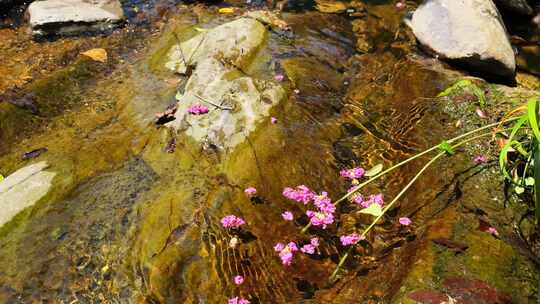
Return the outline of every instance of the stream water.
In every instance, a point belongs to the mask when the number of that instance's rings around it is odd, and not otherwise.
[[[339,223],[326,230],[314,229],[302,236],[299,229],[308,222],[304,207],[284,199],[282,188],[304,184],[318,192],[326,191],[336,199],[351,186],[339,177],[339,170],[356,166],[369,168],[377,164],[389,166],[459,132],[454,121],[461,118],[467,129],[481,123],[474,113],[464,114],[464,104],[450,106],[432,98],[462,74],[446,69],[441,63],[412,52],[413,42],[392,2],[378,1],[367,5],[367,15],[360,24],[345,16],[308,10],[286,12],[280,17],[290,26],[292,34],[272,28],[247,74],[272,82],[276,73],[287,76],[281,84],[287,96],[256,122],[256,130],[245,135],[241,143],[228,149],[198,142],[183,131],[155,124],[155,115],[174,103],[177,91],[188,79],[165,68],[170,47],[199,33],[239,17],[217,13],[217,8],[200,5],[175,5],[172,1],[148,5],[138,1],[128,15],[132,23],[108,36],[68,38],[37,42],[28,40],[21,28],[0,30],[0,62],[2,98],[0,102],[0,173],[6,176],[29,164],[45,160],[55,177],[46,195],[0,228],[0,303],[225,303],[229,297],[241,296],[255,303],[389,303],[419,285],[414,278],[433,275],[434,262],[420,255],[434,231],[452,231],[448,223],[458,218],[454,203],[471,177],[487,175],[495,169],[480,170],[460,155],[455,162],[443,162],[421,179],[369,239],[371,245],[354,253],[337,283],[331,284],[327,280],[345,250],[336,236],[356,231],[370,222],[370,218],[350,212],[355,208],[345,203],[339,209]],[[280,241],[306,241],[311,234],[322,238],[319,255],[298,255],[292,267],[282,266],[272,246]],[[366,193],[382,192],[391,199],[422,165],[414,163],[404,167],[367,189]],[[529,278],[514,277],[510,283],[498,279],[503,272],[473,275],[506,292],[533,284],[538,272],[531,271]],[[470,201],[488,201],[494,197],[504,200],[498,181],[468,195]],[[219,221],[226,214],[236,214],[248,221],[239,236],[222,228]],[[109,60],[104,64],[79,56],[79,52],[96,47],[106,48]],[[515,268],[528,269],[526,259],[507,254],[488,263],[501,265],[511,259]],[[416,228],[401,228],[393,221],[399,216],[412,216]],[[42,148],[48,149],[36,158],[22,159],[23,153]],[[357,42],[363,38],[370,47],[369,53],[357,53]],[[297,215],[294,222],[283,221],[280,214],[287,209]],[[246,197],[244,189],[252,186],[258,189],[256,198]],[[239,274],[247,278],[243,286],[234,285],[232,277]],[[512,294],[515,303],[526,303],[526,296]],[[456,115],[449,114],[449,106],[459,108]],[[458,263],[481,263],[473,259]],[[270,116],[277,118],[277,124],[270,123]]]

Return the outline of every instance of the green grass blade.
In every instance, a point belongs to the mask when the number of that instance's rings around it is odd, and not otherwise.
[[[531,127],[535,137],[537,141],[540,141],[540,131],[538,126],[536,110],[537,108],[537,102],[535,98],[532,98],[528,100],[527,107],[528,111],[527,112],[528,116],[529,124]]]
[[[535,213],[537,225],[540,225],[540,141],[536,140],[535,139],[534,146],[534,177],[535,181],[534,183],[535,205]]]
[[[511,180],[511,178],[506,169],[507,154],[512,145],[518,142],[513,140],[513,139],[519,130],[520,130],[524,123],[528,121],[528,116],[529,115],[525,114],[517,121],[513,127],[510,135],[507,142],[499,154],[499,162],[500,168],[505,178]]]

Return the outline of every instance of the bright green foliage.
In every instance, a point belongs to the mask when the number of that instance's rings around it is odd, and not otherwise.
[[[382,207],[378,204],[374,203],[370,205],[370,206],[359,211],[359,213],[367,214],[378,217],[382,215],[383,214]]]
[[[449,155],[454,155],[455,153],[454,149],[452,147],[447,141],[444,141],[440,143],[438,147],[441,151],[445,152]]]
[[[468,92],[474,94],[477,99],[481,108],[483,108],[486,104],[486,97],[483,90],[478,86],[469,80],[467,79],[463,79],[456,82],[445,90],[437,95],[437,97],[443,97],[447,96],[452,95],[456,93]]]

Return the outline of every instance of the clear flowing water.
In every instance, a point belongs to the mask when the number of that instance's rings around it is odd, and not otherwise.
[[[35,160],[21,160],[21,154],[44,146],[48,150],[36,159],[46,160],[57,174],[50,192],[33,207],[22,212],[0,230],[0,302],[15,303],[225,303],[227,298],[240,295],[256,303],[386,303],[398,292],[418,247],[413,232],[399,228],[390,220],[377,227],[369,248],[360,248],[346,266],[347,271],[335,285],[326,280],[345,251],[336,235],[353,232],[369,223],[369,218],[353,213],[353,206],[339,206],[340,222],[327,230],[313,229],[305,236],[298,232],[306,222],[305,207],[285,200],[281,194],[284,187],[304,184],[319,192],[327,191],[336,199],[350,186],[339,178],[339,169],[357,166],[368,168],[380,163],[387,167],[456,132],[447,128],[444,107],[431,99],[457,75],[441,71],[437,62],[407,55],[411,38],[400,32],[400,16],[391,4],[371,5],[366,30],[373,49],[369,54],[355,54],[356,39],[350,20],[342,16],[315,12],[286,13],[282,16],[295,33],[293,37],[272,31],[251,72],[262,79],[272,79],[275,74],[284,74],[287,99],[270,111],[279,122],[273,125],[268,118],[258,122],[257,129],[235,148],[222,150],[194,142],[188,135],[154,124],[155,113],[164,111],[175,99],[176,91],[187,79],[164,69],[165,55],[172,45],[196,33],[195,27],[208,28],[232,20],[233,16],[216,14],[215,10],[197,6],[181,7],[146,29],[116,33],[110,37],[61,39],[53,42],[30,43],[19,56],[28,62],[35,53],[48,52],[57,62],[49,67],[50,75],[28,64],[36,79],[27,79],[18,60],[3,67],[14,78],[1,83],[4,90],[24,80],[8,97],[35,105],[40,111],[11,103],[0,103],[2,118],[0,173],[7,175]],[[419,214],[415,221],[426,221],[438,211],[424,205],[427,200],[442,199],[456,168],[443,164],[414,187],[393,214]],[[292,267],[283,268],[272,247],[278,241],[306,241],[309,235],[317,235],[323,240],[318,256],[298,255]],[[373,185],[366,193],[383,192],[391,198],[419,167],[413,163]],[[97,46],[108,48],[110,60],[105,66],[77,56],[79,51]],[[235,214],[247,220],[247,226],[237,235],[223,229],[218,222],[226,214]],[[296,215],[295,222],[283,222],[280,214],[287,209]],[[257,197],[248,199],[243,190],[251,186],[258,188]],[[233,275],[244,275],[247,281],[240,288],[232,282]],[[7,42],[0,52],[17,54]],[[18,31],[1,33],[16,42]]]

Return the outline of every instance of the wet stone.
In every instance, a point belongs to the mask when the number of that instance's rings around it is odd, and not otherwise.
[[[72,35],[84,32],[103,32],[115,28],[125,17],[119,0],[99,0],[95,1],[83,0],[46,0],[33,2],[28,8],[27,13],[28,14],[33,35],[37,36],[60,35]]]

